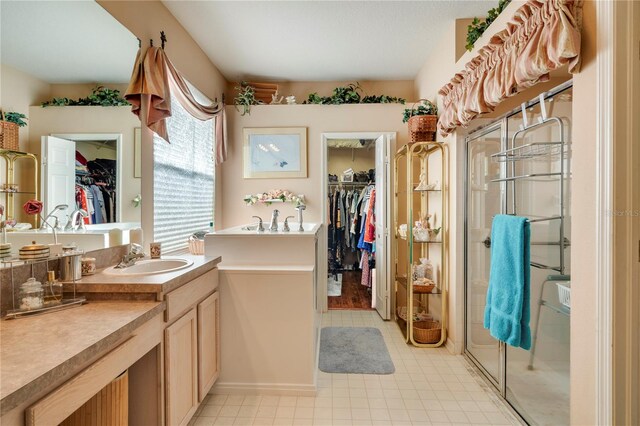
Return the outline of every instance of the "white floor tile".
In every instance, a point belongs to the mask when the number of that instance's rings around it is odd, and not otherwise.
[[[377,327],[382,333],[396,369],[395,373],[390,375],[336,374],[318,372],[318,389],[315,397],[236,395],[214,394],[207,397],[190,423],[194,426],[219,424],[230,425],[291,425],[336,426],[344,425],[403,426],[467,424],[497,425],[504,424],[518,424],[506,407],[496,403],[496,397],[461,356],[451,355],[445,348],[431,349],[414,348],[406,344],[397,325],[392,322],[383,322],[374,311],[331,311],[322,318],[323,326],[366,326]]]

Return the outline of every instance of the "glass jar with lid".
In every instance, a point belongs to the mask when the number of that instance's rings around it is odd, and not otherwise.
[[[20,286],[19,296],[20,308],[22,310],[29,310],[42,308],[44,301],[44,297],[42,284],[34,278],[32,277]]]

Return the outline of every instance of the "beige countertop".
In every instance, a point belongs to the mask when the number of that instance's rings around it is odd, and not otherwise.
[[[118,293],[116,300],[102,301],[93,301],[81,306],[65,310],[11,320],[0,320],[0,417],[40,391],[70,378],[96,359],[111,350],[134,330],[165,310],[163,295],[189,282],[216,267],[221,261],[221,257],[209,257],[184,254],[178,256],[194,262],[187,268],[172,272],[139,276],[117,276],[98,273],[78,280],[76,290],[80,293]],[[148,300],[133,300],[136,293],[155,293],[158,301]],[[70,285],[65,284],[65,292],[71,289]]]
[[[11,320],[0,321],[0,416],[4,414],[28,399],[35,393],[75,374],[90,361],[111,349],[134,330],[165,310],[164,302],[121,301],[92,302],[85,305],[57,312]]]
[[[160,301],[161,296],[181,286],[214,268],[220,263],[222,257],[208,257],[200,255],[182,254],[176,257],[192,260],[193,264],[189,267],[172,272],[140,276],[120,276],[103,274],[101,269],[95,275],[83,277],[76,282],[76,290],[80,293],[157,293]],[[65,292],[72,289],[71,284],[65,284]]]

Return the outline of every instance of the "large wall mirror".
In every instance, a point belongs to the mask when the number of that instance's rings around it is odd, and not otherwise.
[[[118,90],[123,95],[130,77],[138,45],[137,38],[94,1],[73,2],[63,1],[0,2],[1,37],[2,91],[0,105],[3,111],[18,111],[27,115],[29,125],[20,132],[20,150],[37,155],[40,166],[37,178],[31,163],[18,164],[15,179],[19,191],[12,195],[15,219],[23,224],[24,241],[31,240],[30,233],[47,234],[50,226],[42,226],[42,222],[22,213],[22,206],[37,190],[39,199],[44,202],[43,218],[49,216],[48,223],[53,227],[57,222],[60,237],[67,233],[87,234],[104,232],[111,228],[129,229],[140,225],[140,201],[141,185],[139,140],[140,121],[131,113],[131,106],[40,106],[43,101],[66,98],[74,100],[89,97],[97,86]],[[23,242],[15,229],[9,237],[17,248]],[[0,184],[6,180],[6,170],[0,170]],[[87,210],[88,217],[75,213],[78,209]],[[0,204],[11,202],[0,194]],[[45,236],[38,235],[39,242],[48,243]],[[88,243],[84,249],[97,248]]]

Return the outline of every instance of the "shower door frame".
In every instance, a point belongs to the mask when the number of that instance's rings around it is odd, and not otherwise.
[[[478,128],[467,135],[464,144],[465,150],[464,155],[465,175],[463,188],[464,194],[464,258],[463,313],[464,334],[463,341],[463,355],[481,371],[486,380],[494,386],[502,398],[522,420],[525,420],[522,414],[507,400],[507,365],[506,346],[505,342],[499,342],[499,376],[497,381],[493,379],[491,375],[478,359],[474,357],[467,347],[467,335],[469,331],[467,326],[468,292],[468,251],[469,247],[468,234],[468,224],[469,202],[468,193],[469,189],[469,143],[501,128],[501,150],[509,149],[510,142],[507,123],[509,118],[522,113],[522,106],[506,113],[492,122]],[[569,80],[549,91],[542,93],[544,100],[554,96],[565,90],[573,87],[573,81]],[[501,213],[507,212],[509,197],[508,184],[500,181],[501,203]],[[523,103],[525,110],[540,104],[540,96]],[[503,177],[506,170],[506,164],[502,161],[500,172]]]
[[[469,240],[468,236],[469,228],[468,220],[470,207],[469,202],[470,179],[469,172],[469,145],[474,141],[494,132],[499,129],[501,137],[500,150],[504,150],[507,142],[507,121],[509,114],[474,131],[465,138],[465,154],[464,159],[465,169],[464,192],[464,297],[463,322],[464,326],[463,351],[464,355],[482,372],[484,376],[500,393],[503,398],[506,394],[506,350],[503,342],[499,342],[499,367],[497,380],[494,380],[493,376],[485,367],[469,350],[467,346],[468,328],[468,272]],[[506,182],[500,182],[501,203],[500,210],[505,211],[507,203],[507,195],[501,195],[506,193]],[[507,166],[505,163],[500,163],[501,175],[503,172],[502,168]]]

